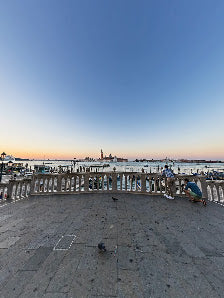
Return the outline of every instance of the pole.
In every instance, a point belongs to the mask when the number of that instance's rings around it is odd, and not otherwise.
[[[1,165],[0,179],[0,184],[2,180],[3,164],[3,161]]]

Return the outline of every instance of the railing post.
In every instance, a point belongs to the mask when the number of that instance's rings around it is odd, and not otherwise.
[[[216,184],[215,186],[217,197],[218,202],[220,202],[220,198],[219,189],[219,184]]]
[[[124,173],[120,174],[120,191],[122,191],[123,185],[123,174]]]
[[[8,188],[7,191],[7,199],[12,199],[13,186],[15,181],[16,180],[9,180],[9,182],[7,188]]]
[[[154,177],[154,192],[157,193],[158,189],[158,185],[157,176],[156,174]]]
[[[79,179],[79,192],[81,192],[81,183],[82,175],[78,175]]]
[[[141,176],[141,192],[146,192],[146,174],[141,174],[140,178]]]
[[[89,192],[89,175],[90,174],[86,173],[82,176],[84,176],[84,190],[85,192]]]
[[[117,174],[113,172],[112,175],[112,191],[117,191]]]
[[[160,192],[162,195],[162,189],[161,176],[158,176],[157,180],[158,179],[159,194]],[[174,179],[174,183],[175,185],[175,181]],[[175,191],[175,193],[176,193],[176,192]]]
[[[127,175],[125,175],[125,191],[127,191]]]
[[[24,188],[24,196],[26,199],[27,195],[27,185],[28,181],[26,180],[25,179]]]
[[[131,177],[129,176],[130,177],[129,181],[130,185],[130,191],[134,190],[133,189],[133,174]]]
[[[57,178],[57,192],[61,192],[62,183],[61,185],[62,182],[62,178],[61,175],[58,175]]]

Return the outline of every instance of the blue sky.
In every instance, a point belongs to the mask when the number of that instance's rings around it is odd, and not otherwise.
[[[71,158],[76,157],[97,156],[102,147],[105,153],[132,158],[139,157],[186,157],[224,159],[224,126],[223,122],[224,98],[224,2],[220,0],[129,1],[119,0],[112,1],[100,0],[64,1],[48,0],[30,1],[20,0],[10,1],[0,1],[0,98],[1,106],[4,111],[0,123],[4,128],[1,133],[1,149],[18,156]]]

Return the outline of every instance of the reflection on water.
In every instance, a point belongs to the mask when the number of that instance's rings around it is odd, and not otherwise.
[[[34,165],[39,165],[44,163],[50,167],[58,169],[59,166],[62,166],[66,168],[71,169],[72,166],[75,171],[81,166],[84,167],[92,167],[93,172],[97,169],[98,172],[109,172],[113,171],[114,166],[117,172],[142,172],[143,168],[145,173],[156,173],[161,172],[161,168],[163,168],[166,163],[158,162],[123,162],[119,163],[113,162],[109,163],[89,162],[76,162],[75,167],[73,161],[53,161],[33,160],[31,161],[24,161],[22,165],[28,164],[28,167],[34,168]],[[206,173],[209,171],[210,173],[212,170],[219,171],[224,171],[224,163],[200,163],[202,164],[194,163],[168,163],[168,164],[176,174],[181,173],[190,174],[195,173],[199,173],[202,171]],[[106,167],[102,167],[104,164],[110,165]]]

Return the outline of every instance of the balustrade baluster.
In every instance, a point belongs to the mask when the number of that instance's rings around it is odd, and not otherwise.
[[[81,192],[81,175],[79,175],[79,192]]]
[[[84,176],[84,190],[85,192],[89,192],[89,179],[90,177],[88,173],[87,172]]]
[[[19,188],[19,199],[21,199],[22,195],[22,183],[19,183],[20,187]]]
[[[127,175],[125,175],[125,191],[127,191]]]
[[[13,199],[12,196],[13,196],[13,192],[14,180],[9,180],[8,190],[7,191],[8,197],[9,199]]]
[[[219,203],[220,201],[220,197],[219,188],[219,184],[218,184],[216,185],[215,186],[217,195],[217,199]]]
[[[105,177],[103,173],[102,175],[102,191],[104,191],[104,181]]]
[[[167,178],[165,176],[164,180],[165,184],[165,193],[167,193]]]
[[[47,178],[46,192],[49,193],[49,189],[50,177]]]
[[[212,183],[209,183],[210,190],[211,200],[212,201],[214,201],[213,192],[213,187]]]
[[[220,185],[222,193],[222,201],[224,204],[224,183],[222,182],[221,181]],[[220,196],[221,198],[221,195]]]
[[[27,188],[28,182],[25,181],[24,186],[24,196],[26,199],[27,195]]]
[[[154,192],[157,193],[158,189],[158,187],[157,182],[158,184],[157,176],[155,176],[154,179]]]
[[[181,192],[182,189],[181,184],[181,179],[178,179],[178,182],[179,194],[182,194],[182,190]]]
[[[40,177],[38,177],[37,190],[38,193],[40,193],[41,189],[41,183],[40,185],[41,181]]]
[[[17,195],[18,187],[18,182],[16,182],[15,196],[15,201],[17,199]]]
[[[106,175],[107,179],[107,191],[109,191],[109,177],[111,176]]]
[[[62,177],[63,176],[59,175],[57,177],[57,192],[61,192],[62,186]]]
[[[162,188],[161,177],[158,177],[159,191],[161,194],[162,192]],[[175,183],[175,182],[174,181],[174,183]],[[176,192],[175,191],[175,193],[176,193]]]
[[[141,192],[146,192],[146,175],[145,174],[141,174],[140,178],[141,180]]]
[[[99,191],[99,176],[97,174],[96,178],[97,186],[97,191]]]
[[[129,181],[130,185],[130,191],[132,191],[133,187],[133,179],[130,175]]]
[[[76,192],[76,189],[77,177],[78,176],[74,175],[74,186],[73,191]]]
[[[72,192],[72,183],[73,179],[72,178],[74,177],[70,176],[70,183],[69,192]]]
[[[124,178],[123,174],[124,173],[120,174],[120,191],[124,190],[123,189],[123,176]]]

